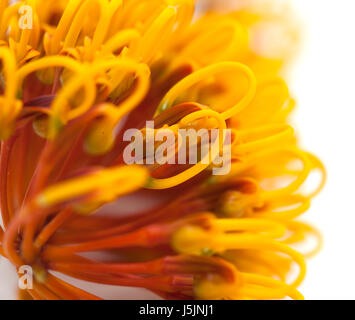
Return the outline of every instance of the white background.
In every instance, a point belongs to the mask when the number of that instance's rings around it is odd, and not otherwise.
[[[306,218],[321,230],[325,239],[325,246],[320,254],[308,262],[308,272],[306,280],[301,289],[307,299],[355,299],[355,208],[354,204],[355,198],[355,82],[355,40],[354,36],[355,26],[355,0],[294,0],[294,6],[304,23],[305,31],[303,49],[293,70],[292,89],[298,101],[298,107],[295,118],[302,145],[319,156],[327,166],[328,178],[326,187],[322,194],[314,200],[310,212],[306,213]]]
[[[308,272],[306,280],[300,289],[307,299],[355,299],[355,227],[355,94],[355,38],[353,33],[355,29],[355,0],[294,0],[294,7],[304,24],[303,47],[293,69],[291,80],[291,89],[298,101],[298,106],[294,119],[303,146],[318,155],[325,163],[328,173],[328,180],[326,188],[314,202],[311,209],[306,215],[306,220],[317,226],[323,233],[326,245],[320,254],[308,262]],[[12,290],[16,285],[14,274],[10,267],[1,259],[0,264],[0,299],[13,298]],[[134,298],[134,291],[125,289],[124,298]]]

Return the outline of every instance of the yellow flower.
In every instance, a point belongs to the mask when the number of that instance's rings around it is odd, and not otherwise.
[[[316,157],[301,149],[287,117],[296,105],[283,76],[292,51],[298,45],[298,34],[283,15],[248,6],[229,12],[221,12],[215,0],[198,7],[195,0],[24,0],[11,4],[6,0],[0,0],[0,136],[1,144],[0,167],[0,204],[4,229],[0,228],[0,253],[15,266],[30,265],[34,271],[34,287],[25,291],[32,299],[97,299],[94,295],[66,283],[51,272],[56,271],[90,282],[145,288],[166,299],[262,299],[303,298],[297,289],[305,275],[305,257],[316,252],[300,253],[294,247],[310,237],[321,238],[316,230],[296,219],[309,208],[311,199],[322,189],[326,170]],[[181,129],[206,129],[213,150],[192,164],[162,164],[158,161],[148,162],[150,151],[156,151],[164,142],[153,138],[167,129],[178,137]],[[147,142],[152,134],[154,143],[143,150],[139,164],[127,165],[124,158],[125,147],[124,132],[135,128]],[[287,50],[265,41],[263,23],[287,30]],[[213,175],[214,162],[225,143],[231,150],[231,171],[224,175]],[[99,258],[84,258],[80,253],[113,250],[114,261],[108,263]],[[309,192],[304,188],[308,178],[313,171],[321,171],[322,179],[316,190]],[[20,28],[21,6],[31,7],[32,28]],[[212,130],[231,130],[231,141],[227,143],[224,133],[212,140]],[[288,276],[295,263],[300,267],[297,277],[290,283]],[[171,146],[176,158],[180,145],[174,141]],[[146,121],[154,121],[154,130],[145,125]],[[201,138],[195,142],[199,150],[203,147]],[[272,48],[274,56],[265,54],[265,49]],[[143,203],[143,208],[137,208],[136,203]]]

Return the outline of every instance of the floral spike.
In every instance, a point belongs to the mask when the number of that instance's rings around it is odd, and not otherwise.
[[[320,160],[301,148],[288,118],[296,103],[282,76],[298,43],[298,33],[288,12],[274,13],[267,7],[239,6],[237,10],[226,10],[226,1],[218,0],[0,0],[0,208],[3,225],[0,229],[0,253],[17,268],[26,265],[33,268],[33,287],[19,294],[19,298],[46,299],[100,299],[92,292],[87,292],[63,281],[63,275],[95,283],[148,289],[160,297],[170,299],[303,299],[297,288],[305,276],[305,258],[318,252],[322,237],[314,228],[296,219],[309,209],[312,198],[318,194],[325,182],[325,170]],[[167,142],[157,137],[171,131],[174,139],[181,137],[181,130],[206,131],[209,151],[195,158],[194,163],[159,162],[156,154]],[[262,26],[265,21],[288,31],[287,49],[271,45]],[[125,156],[129,142],[125,137],[130,130],[145,143],[142,150],[130,153],[139,160],[134,164],[127,162]],[[223,157],[224,146],[230,149],[230,170],[222,175],[213,175],[222,166],[213,160]],[[320,171],[322,178],[315,190],[308,192],[305,187],[308,176]],[[301,253],[294,248],[309,238],[319,239],[314,249]],[[179,160],[182,143],[175,140],[169,144],[170,160]],[[191,144],[203,151],[203,136]],[[288,276],[297,264],[299,272],[292,282]],[[102,253],[111,252],[112,262],[104,261]],[[20,25],[27,13],[31,26]],[[187,159],[194,159],[189,149]]]

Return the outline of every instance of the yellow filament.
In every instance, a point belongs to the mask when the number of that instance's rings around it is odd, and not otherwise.
[[[194,291],[195,295],[198,299],[207,300],[219,300],[227,298],[233,296],[237,295],[243,286],[243,284],[236,281],[232,282],[226,281],[223,278],[214,276],[214,277],[210,276],[209,279],[203,279],[197,282],[194,287]]]
[[[51,120],[49,130],[49,138],[53,139],[61,126],[65,124],[70,120],[77,117],[87,111],[93,104],[95,100],[96,96],[96,87],[90,73],[82,71],[78,74],[73,76],[68,82],[62,89],[56,97],[51,106]],[[79,91],[80,88],[84,88],[86,93],[80,105],[68,111],[67,110],[68,103],[69,98]]]
[[[136,106],[140,103],[142,99],[145,95],[149,88],[150,82],[150,70],[145,64],[141,64],[129,59],[116,60],[112,60],[101,62],[94,64],[93,72],[96,73],[102,72],[103,70],[112,69],[114,72],[111,74],[119,73],[121,76],[125,74],[134,73],[138,81],[137,87],[135,89],[135,94],[133,94],[119,105],[120,111],[123,115],[129,112]],[[111,79],[112,85],[112,90],[116,88],[117,82],[115,78]]]
[[[303,165],[303,168],[294,181],[292,182],[287,186],[283,188],[277,190],[269,191],[265,191],[263,194],[264,199],[268,199],[276,197],[276,198],[282,195],[285,195],[290,194],[298,190],[306,180],[307,179],[312,168],[311,164],[308,157],[307,158],[307,154],[300,150],[296,148],[290,148],[289,150],[285,149],[285,152],[289,152],[294,154],[301,161]]]
[[[18,2],[11,6],[8,6],[5,10],[0,13],[2,13],[2,17],[0,27],[0,39],[5,39],[6,35],[11,19],[15,16],[16,18],[16,23],[17,21],[17,16],[19,9],[24,3],[22,2]],[[17,22],[16,25],[17,27]]]
[[[296,300],[302,300],[305,298],[295,288],[286,284],[281,281],[276,280],[271,278],[253,274],[243,273],[242,272],[242,276],[245,283],[245,286],[241,288],[239,292],[240,296],[246,296],[251,297],[255,299],[281,299],[288,296],[289,297]]]
[[[120,48],[127,44],[137,40],[141,36],[139,32],[137,30],[133,29],[128,29],[117,33],[104,44],[104,46],[103,53],[107,54],[109,53],[113,53]]]
[[[8,6],[8,0],[0,0],[0,24],[1,22],[3,13]]]
[[[234,62],[221,62],[201,69],[186,77],[177,84],[167,93],[158,109],[158,112],[162,112],[171,107],[175,102],[179,96],[179,94],[183,93],[190,88],[199,82],[215,74],[234,71],[243,73],[249,81],[249,87],[245,95],[238,103],[228,110],[220,114],[226,120],[232,117],[238,113],[246,107],[251,101],[254,96],[256,89],[256,82],[255,77],[251,70],[246,66],[240,63]]]
[[[100,0],[96,0],[92,1],[85,1],[79,9],[72,22],[70,25],[70,28],[65,38],[63,49],[75,47],[76,45],[77,40],[83,27],[83,22],[87,16],[89,11],[92,9],[102,10],[102,1]]]
[[[266,123],[281,123],[285,122],[287,115],[290,113],[292,105],[290,102],[290,94],[287,86],[284,80],[277,76],[272,75],[262,79],[263,80],[258,79],[257,91],[255,97],[248,107],[243,110],[238,116],[233,119],[236,123],[237,127],[241,129],[264,125]],[[289,104],[287,109],[284,104]]]
[[[48,53],[52,55],[55,54],[59,53],[61,47],[61,43],[65,36],[72,22],[73,18],[77,12],[77,11],[83,2],[83,0],[70,0],[66,6],[61,18],[61,19],[54,33],[50,43],[51,43],[50,48]]]
[[[221,182],[226,180],[231,177],[238,175],[256,166],[261,161],[263,161],[263,173],[261,177],[265,178],[265,173],[267,173],[268,167],[268,163],[271,155],[275,160],[274,156],[281,155],[289,155],[293,156],[292,160],[300,160],[303,165],[303,169],[296,173],[296,178],[285,187],[276,190],[268,191],[263,191],[262,195],[264,200],[279,198],[282,196],[286,196],[300,189],[300,188],[308,178],[309,174],[313,167],[308,155],[303,151],[295,147],[285,147],[281,149],[275,147],[249,154],[241,162],[232,163],[232,168],[230,174],[227,176],[215,178]],[[287,173],[287,171],[283,172],[278,165],[277,170],[277,176]],[[260,150],[262,150],[262,144],[260,144]],[[276,174],[273,170],[272,174]],[[275,159],[281,158],[279,157]]]
[[[137,47],[133,48],[133,52],[132,57],[138,60],[149,64],[152,63],[152,59],[156,56],[160,49],[164,46],[166,42],[169,38],[173,31],[173,28],[176,21],[177,11],[174,7],[167,7],[155,21],[142,37],[142,39],[137,43]]]
[[[207,29],[205,25],[201,31],[201,35],[199,37],[191,39],[190,43],[181,53],[181,57],[189,57],[203,65],[208,65],[212,62],[227,61],[233,58],[239,50],[236,47],[246,41],[246,33],[240,24],[240,23],[233,19],[225,19]]]
[[[295,250],[280,242],[268,238],[264,236],[245,233],[239,234],[228,234],[212,231],[210,232],[196,226],[186,226],[178,230],[174,235],[172,241],[172,245],[176,251],[182,253],[199,255],[203,253],[206,248],[216,253],[222,253],[231,250],[249,250],[272,251],[278,252],[290,256],[294,262],[298,264],[300,270],[296,279],[292,282],[292,286],[296,287],[301,283],[305,276],[306,270],[305,262],[303,256]]]
[[[192,167],[177,175],[173,177],[162,179],[152,179],[152,180],[148,188],[153,189],[164,189],[171,188],[180,184],[188,180],[197,175],[209,167],[210,163],[215,159],[220,150],[216,146],[222,147],[224,142],[224,129],[226,129],[226,124],[221,115],[214,111],[210,110],[201,110],[193,113],[185,117],[181,122],[182,125],[193,121],[199,118],[206,117],[214,117],[218,121],[219,127],[219,138],[214,143],[209,154],[207,155],[199,162]]]
[[[278,219],[293,219],[297,217],[309,209],[310,205],[310,198],[294,194],[296,195],[283,195],[280,199],[274,198],[271,203],[271,207],[268,207],[264,212],[263,210],[256,213],[255,216],[263,218]],[[295,207],[293,206],[297,205],[296,207],[286,210],[277,210],[275,209],[288,207],[290,206]]]
[[[250,218],[250,219],[244,218],[246,219],[219,219],[213,220],[212,225],[216,227],[219,230],[225,232],[248,231],[258,233],[260,232],[267,236],[271,238],[277,239],[283,237],[286,231],[285,226],[280,223],[271,220],[255,219]]]
[[[96,155],[103,154],[109,150],[112,146],[114,142],[114,129],[118,123],[121,117],[121,115],[116,106],[111,104],[105,104],[99,107],[98,115],[100,118],[99,122],[95,123],[90,129],[85,140],[85,148],[88,153]]]
[[[294,131],[292,127],[286,124],[280,125],[273,125],[265,127],[261,127],[254,129],[250,129],[237,131],[237,139],[241,141],[239,145],[237,145],[235,149],[234,154],[242,154],[251,152],[279,144],[283,142],[288,142],[290,138],[292,138],[294,134]],[[261,135],[266,137],[260,139],[256,139]]]
[[[90,50],[87,54],[87,59],[91,59],[94,57],[94,53],[97,51],[105,40],[110,26],[111,20],[118,9],[122,4],[122,0],[113,0],[107,4],[107,2],[101,2],[101,14],[100,19],[96,28],[93,38]]]
[[[61,56],[50,56],[48,57],[44,57],[38,60],[28,63],[19,69],[17,73],[18,78],[20,83],[30,74],[41,69],[53,67],[61,67],[66,68],[74,72],[79,72],[83,70],[83,66],[79,63],[74,60],[67,57]]]
[[[12,106],[9,105],[14,99],[16,95],[17,87],[17,79],[15,75],[16,73],[16,62],[11,52],[8,48],[4,47],[0,47],[0,59],[2,60],[5,79],[5,84],[4,106],[0,109],[6,114],[10,113]]]
[[[148,173],[143,167],[133,166],[125,166],[113,168],[103,169],[97,172],[62,182],[47,188],[37,197],[37,204],[43,207],[51,206],[74,198],[86,196],[92,194],[92,201],[112,200],[113,199],[124,194],[137,190],[146,184],[148,177]]]
[[[20,83],[29,74],[40,69],[60,66],[67,68],[76,73],[64,87],[56,97],[52,104],[51,108],[53,116],[50,136],[53,138],[58,128],[57,124],[58,120],[63,124],[70,120],[79,116],[89,109],[92,106],[96,96],[96,88],[94,82],[94,77],[108,69],[114,69],[120,72],[133,73],[137,75],[138,83],[135,92],[118,106],[121,116],[131,111],[141,100],[145,95],[149,87],[149,70],[146,66],[130,60],[116,60],[96,62],[92,65],[82,65],[67,57],[55,56],[51,56],[27,64],[18,71],[18,76]],[[86,93],[83,100],[79,106],[67,112],[64,108],[67,104],[68,99],[82,87],[85,88]]]
[[[289,230],[292,234],[286,239],[283,242],[287,244],[296,244],[304,241],[309,238],[313,238],[315,240],[315,244],[312,249],[305,252],[303,254],[306,258],[310,258],[317,254],[321,250],[323,246],[323,237],[321,233],[314,227],[308,224],[303,223],[299,221],[291,221],[293,220],[285,222],[285,223]]]
[[[179,37],[179,35],[183,34],[185,29],[188,27],[193,18],[194,14],[194,4],[195,0],[166,0],[167,5],[170,6],[177,8],[177,15],[176,22],[177,26],[173,36],[175,36]]]
[[[12,123],[20,111],[22,107],[22,102],[16,99],[18,80],[16,76],[16,63],[15,59],[13,55],[9,49],[5,47],[0,47],[0,60],[2,60],[4,77],[5,81],[4,96],[0,96],[0,139],[7,139],[11,133],[12,127]]]
[[[306,155],[311,162],[311,164],[312,168],[311,171],[315,170],[319,170],[321,174],[321,178],[320,182],[318,186],[314,191],[307,195],[308,198],[312,198],[318,195],[320,191],[324,188],[325,184],[326,184],[327,174],[324,164],[314,155],[308,152],[305,152]]]

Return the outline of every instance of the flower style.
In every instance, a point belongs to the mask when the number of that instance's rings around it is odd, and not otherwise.
[[[34,286],[21,293],[21,298],[44,299],[99,299],[95,295],[63,280],[59,274],[95,283],[145,288],[165,299],[303,299],[297,288],[305,276],[305,257],[317,251],[299,253],[294,247],[311,238],[319,239],[318,231],[296,219],[309,208],[311,199],[320,191],[324,183],[325,171],[321,162],[313,155],[300,149],[293,129],[287,122],[295,103],[281,74],[297,41],[297,32],[290,29],[292,47],[273,57],[257,52],[255,31],[264,21],[288,29],[288,20],[280,14],[245,6],[228,13],[219,12],[217,4],[201,6],[193,0],[27,0],[11,4],[6,0],[0,0],[0,135],[1,145],[0,168],[0,198],[3,226],[0,230],[0,253],[16,267],[31,265],[34,271]],[[209,164],[126,164],[123,155],[127,143],[122,140],[125,131],[134,128],[148,134],[145,122],[153,120],[156,128],[152,134],[168,129],[231,129],[232,166],[229,175],[214,176],[212,158]],[[32,28],[20,28],[20,9],[24,4],[32,8]],[[306,179],[315,171],[322,173],[322,180],[313,192],[305,191]],[[297,276],[290,280],[289,275],[295,263],[299,268]],[[154,203],[137,209],[137,203]],[[110,252],[110,262],[102,256]]]

